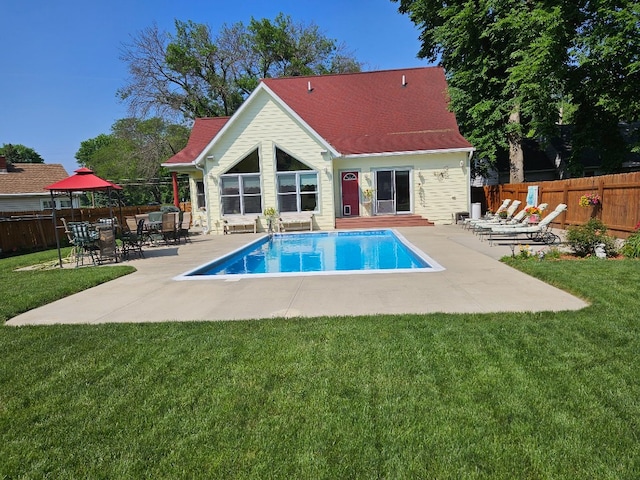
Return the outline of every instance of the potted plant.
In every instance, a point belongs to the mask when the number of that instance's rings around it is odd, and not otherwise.
[[[363,193],[364,203],[367,204],[371,203],[373,196],[374,190],[369,188],[368,188],[364,190],[363,189]]]
[[[538,207],[534,206],[530,206],[525,209],[525,211],[529,219],[529,223],[537,223],[540,221],[540,217],[542,212]]]
[[[268,229],[268,231],[273,231],[273,225],[275,221],[278,217],[279,215],[277,211],[274,207],[267,207],[264,211],[263,213],[267,221]]]
[[[582,207],[599,206],[601,203],[601,199],[599,195],[595,193],[591,193],[583,195],[582,195],[579,201],[579,205]]]

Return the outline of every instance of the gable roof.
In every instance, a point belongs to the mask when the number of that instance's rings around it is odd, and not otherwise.
[[[39,194],[50,194],[43,187],[68,177],[68,175],[65,169],[61,164],[26,163],[16,163],[9,167],[7,173],[0,173],[0,195]]]
[[[449,150],[473,150],[471,144],[460,134],[455,117],[448,107],[447,85],[443,69],[438,66],[405,69],[316,76],[263,79],[257,88],[232,117],[203,118],[196,119],[186,147],[162,164],[169,167],[193,164],[221,131],[226,130],[237,116],[260,90],[265,90],[278,102],[301,120],[340,156]]]
[[[447,85],[443,69],[439,67],[418,68],[308,77],[300,77],[265,79],[263,83],[316,132],[343,155],[361,155],[381,153],[425,151],[448,149],[472,149],[471,145],[459,132],[455,116],[448,108]]]
[[[163,163],[163,165],[180,166],[178,165],[191,164],[195,160],[227,122],[230,117],[213,117],[209,118],[197,118],[194,123],[186,147]]]

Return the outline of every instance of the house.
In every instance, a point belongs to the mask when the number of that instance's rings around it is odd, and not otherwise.
[[[44,187],[69,176],[63,166],[59,164],[29,163],[18,163],[9,165],[4,156],[0,156],[0,212],[37,211],[52,209],[52,203],[50,193]],[[67,197],[57,197],[55,200],[57,209],[71,207],[71,200]]]
[[[281,213],[313,213],[313,229],[336,229],[336,219],[355,217],[418,215],[436,223],[450,223],[455,212],[468,211],[470,202],[470,164],[473,148],[459,132],[455,118],[448,108],[447,86],[443,68],[427,67],[336,75],[264,79],[232,117],[196,119],[187,147],[162,164],[175,174],[188,174],[195,222],[213,233],[223,233],[226,218],[246,218],[248,224],[257,218],[259,231],[267,229],[263,211],[272,206]]]

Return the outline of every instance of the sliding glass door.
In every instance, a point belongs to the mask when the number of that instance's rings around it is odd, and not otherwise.
[[[382,214],[411,213],[411,207],[410,170],[399,170],[391,169],[389,170],[379,170],[375,172],[375,187],[376,209],[375,213]]]

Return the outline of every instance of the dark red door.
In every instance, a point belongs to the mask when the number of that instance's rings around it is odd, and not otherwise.
[[[342,216],[359,216],[359,197],[358,176],[358,172],[341,172],[341,179],[342,201]]]

